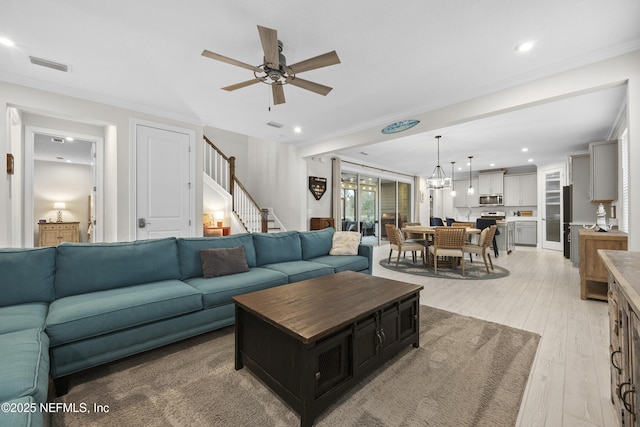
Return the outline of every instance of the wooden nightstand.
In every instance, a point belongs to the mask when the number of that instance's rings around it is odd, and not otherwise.
[[[61,223],[39,223],[39,246],[56,246],[63,242],[72,242],[79,243],[79,222],[63,222]]]
[[[204,237],[209,237],[226,236],[230,235],[230,227],[228,226],[217,227],[213,226],[204,226],[203,230],[204,232]]]

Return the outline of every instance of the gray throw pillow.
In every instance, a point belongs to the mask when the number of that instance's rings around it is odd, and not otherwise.
[[[200,250],[200,255],[202,263],[203,277],[209,278],[249,271],[244,246],[237,246],[239,247],[227,248],[204,249]]]

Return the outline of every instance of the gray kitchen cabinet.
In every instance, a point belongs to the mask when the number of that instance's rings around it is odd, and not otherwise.
[[[537,174],[527,174],[525,175],[508,175],[504,176],[504,206],[537,206]]]
[[[618,200],[617,189],[617,161],[618,157],[617,148],[617,141],[609,141],[607,142],[591,143],[589,145],[590,159],[590,200],[596,202]]]
[[[534,221],[516,221],[515,226],[515,244],[518,245],[537,246],[537,223]]]
[[[478,195],[499,194],[503,194],[504,190],[504,181],[503,183],[504,176],[504,172],[494,172],[490,173],[483,173],[479,174],[479,191]]]

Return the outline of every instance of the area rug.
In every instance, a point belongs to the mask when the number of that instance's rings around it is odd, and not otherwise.
[[[426,277],[461,280],[491,280],[506,277],[510,274],[508,270],[495,264],[492,271],[490,266],[487,274],[484,264],[481,260],[476,260],[472,263],[465,261],[465,276],[462,276],[461,267],[459,266],[454,269],[446,265],[438,265],[438,274],[435,274],[432,266],[427,267],[423,265],[419,258],[414,264],[411,257],[407,255],[407,258],[401,258],[397,267],[394,256],[389,264],[387,258],[380,260],[379,265],[384,268],[395,271],[410,274]]]
[[[536,334],[428,307],[420,306],[420,348],[409,346],[397,356],[357,384],[317,418],[314,425],[327,427],[344,426],[381,427],[390,426],[492,426],[514,426],[540,337]],[[52,426],[101,426],[300,426],[300,419],[293,411],[246,369],[234,371],[234,329],[230,327],[71,376],[69,393],[54,400],[81,407],[82,402],[88,409],[87,413],[62,411],[52,414]],[[94,404],[108,407],[108,412],[93,412]]]

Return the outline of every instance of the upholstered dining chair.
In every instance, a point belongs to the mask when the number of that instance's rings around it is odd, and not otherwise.
[[[433,254],[434,262],[434,273],[437,275],[438,257],[447,257],[460,258],[460,261],[462,269],[462,276],[465,276],[464,253],[466,228],[462,227],[444,227],[436,227],[433,241],[433,245],[429,246],[429,251]],[[457,262],[454,262],[454,269],[457,265]]]
[[[494,270],[494,268],[489,254],[487,254],[487,250],[491,244],[495,235],[497,227],[496,225],[492,225],[483,229],[479,237],[477,244],[466,244],[464,247],[464,251],[469,254],[471,262],[473,262],[472,258],[472,254],[478,254],[482,256],[485,266],[488,275],[489,273],[489,268],[487,262],[487,257],[492,270]]]
[[[432,217],[430,220],[430,225],[435,227],[436,226],[444,226],[443,220],[441,218],[437,217]]]
[[[413,262],[416,263],[416,252],[420,252],[421,256],[424,262],[424,245],[420,243],[406,241],[402,232],[399,228],[392,224],[385,224],[386,232],[390,242],[390,251],[388,261],[390,264],[391,256],[394,249],[398,252],[396,260],[396,266],[398,266],[399,260],[401,253],[412,252]]]

